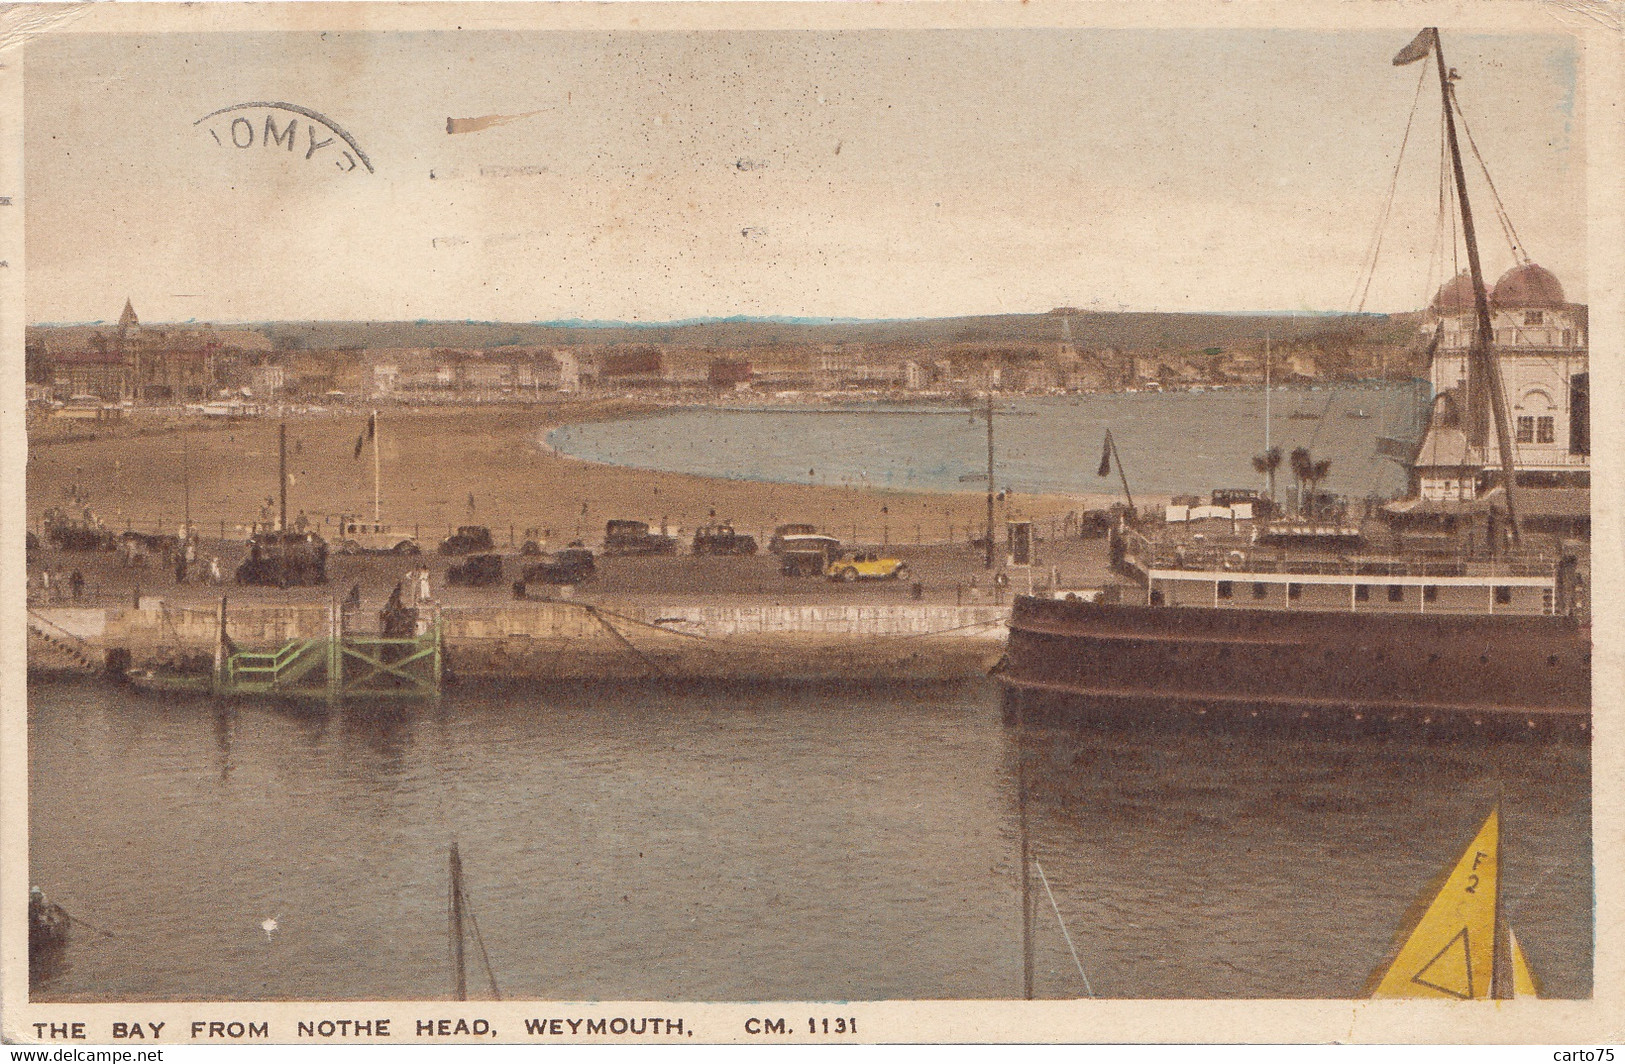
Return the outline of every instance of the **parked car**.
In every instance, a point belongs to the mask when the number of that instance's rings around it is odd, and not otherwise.
[[[827,559],[841,554],[844,548],[840,540],[835,537],[814,532],[812,533],[788,533],[780,538],[780,545],[776,553],[783,555],[791,552],[822,551]]]
[[[775,554],[782,554],[785,549],[785,541],[787,537],[798,536],[812,536],[818,534],[816,527],[810,524],[800,523],[791,523],[777,525],[768,543],[768,552]]]
[[[334,550],[340,554],[377,553],[394,553],[412,555],[420,553],[420,547],[412,534],[403,531],[397,532],[388,525],[347,515],[340,518],[339,534],[334,544]]]
[[[53,547],[65,551],[96,551],[116,549],[117,541],[114,533],[97,522],[68,519],[54,522],[47,518],[46,539]]]
[[[603,551],[604,555],[668,555],[677,553],[678,542],[675,537],[651,531],[648,522],[631,520],[611,520],[607,522]]]
[[[558,551],[540,562],[526,568],[515,586],[516,594],[523,598],[525,585],[532,583],[556,585],[573,585],[591,578],[597,572],[593,553],[578,544]]]
[[[698,555],[755,555],[759,549],[754,536],[736,532],[730,524],[706,525],[696,531],[692,544],[692,553]]]
[[[495,545],[489,528],[484,526],[459,526],[455,533],[442,540],[439,546],[439,553],[443,555],[464,555],[494,551]]]
[[[790,549],[780,553],[780,571],[783,575],[792,577],[807,576],[820,576],[824,574],[829,557],[822,549]]]
[[[837,557],[826,566],[825,574],[828,578],[845,582],[854,582],[860,580],[881,580],[902,579],[908,575],[908,566],[903,561],[893,558],[883,558],[874,552],[853,552]]]
[[[167,567],[173,564],[175,555],[182,545],[179,537],[159,533],[147,534],[134,531],[126,531],[117,536],[117,550],[124,565],[135,567],[151,565]]]
[[[501,582],[503,575],[503,559],[501,555],[493,553],[468,555],[464,561],[450,567],[447,571],[447,581],[451,584],[467,586],[490,586]]]

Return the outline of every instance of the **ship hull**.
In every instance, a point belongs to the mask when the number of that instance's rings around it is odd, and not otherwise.
[[[1442,734],[1586,735],[1591,719],[1590,628],[1563,617],[1324,612],[1160,607],[1045,600],[1017,599],[1011,620],[1008,654],[998,675],[1005,685],[1007,715],[1026,712],[1072,720],[1165,726],[1254,722],[1292,728]]]

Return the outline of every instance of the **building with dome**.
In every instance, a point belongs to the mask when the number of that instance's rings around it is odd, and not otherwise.
[[[1519,486],[1535,488],[1589,488],[1589,396],[1587,307],[1568,302],[1558,278],[1537,264],[1525,263],[1506,272],[1489,292],[1493,353],[1501,373],[1512,431],[1514,462]],[[1422,327],[1428,338],[1438,337],[1429,376],[1435,400],[1429,428],[1413,463],[1413,494],[1424,500],[1449,501],[1477,499],[1502,478],[1494,420],[1490,420],[1486,446],[1471,447],[1467,431],[1468,357],[1477,326],[1471,277],[1463,272],[1441,288],[1427,310]]]
[[[1568,302],[1558,278],[1537,264],[1523,263],[1504,273],[1489,293],[1493,354],[1499,370],[1508,407],[1520,529],[1565,538],[1589,536],[1590,478],[1588,307]],[[1428,427],[1411,464],[1410,498],[1384,505],[1383,512],[1398,533],[1445,537],[1470,553],[1490,546],[1506,537],[1503,474],[1494,419],[1486,403],[1486,443],[1475,447],[1469,432],[1469,356],[1477,324],[1471,276],[1463,272],[1441,288],[1423,315],[1422,332],[1434,349],[1429,374],[1434,398]]]

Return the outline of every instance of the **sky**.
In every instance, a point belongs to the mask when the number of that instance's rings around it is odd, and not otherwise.
[[[1438,287],[1439,86],[1432,68],[1390,65],[1413,31],[943,29],[864,31],[58,34],[28,43],[25,56],[27,318],[33,323],[115,320],[128,296],[144,321],[383,320],[664,320],[742,315],[897,318],[1042,311],[1054,306],[1161,311],[1350,310],[1420,84],[1419,102],[1366,310],[1413,311]],[[1572,300],[1586,299],[1583,105],[1578,42],[1564,35],[1464,36],[1445,31],[1444,44],[1469,124],[1530,257],[1557,273]],[[1471,190],[1490,279],[1513,264],[1480,174]],[[300,116],[295,146],[264,136],[268,112],[281,135],[294,112],[220,109],[251,101],[286,102],[324,115],[325,127]],[[335,127],[347,132],[372,166],[345,171],[342,140],[306,153]],[[453,136],[447,118],[531,114]]]

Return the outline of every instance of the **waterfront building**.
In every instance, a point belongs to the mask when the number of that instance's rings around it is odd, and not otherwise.
[[[1493,349],[1503,382],[1513,436],[1514,467],[1519,485],[1555,488],[1589,488],[1589,394],[1587,306],[1567,302],[1561,284],[1553,274],[1534,263],[1524,263],[1503,274],[1490,293]],[[1427,310],[1422,328],[1437,344],[1429,374],[1434,396],[1432,417],[1413,467],[1413,491],[1419,498],[1434,500],[1475,499],[1489,491],[1500,477],[1496,429],[1492,418],[1484,448],[1471,447],[1467,438],[1468,355],[1477,329],[1471,278],[1464,273],[1442,287]]]

